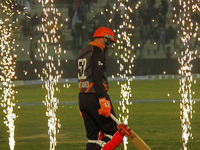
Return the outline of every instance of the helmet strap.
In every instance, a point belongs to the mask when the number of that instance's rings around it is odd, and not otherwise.
[[[104,42],[106,47],[107,47],[111,44],[109,42],[105,41]]]
[[[104,38],[104,42],[106,47],[109,47],[107,46],[111,45],[111,40],[108,38]]]

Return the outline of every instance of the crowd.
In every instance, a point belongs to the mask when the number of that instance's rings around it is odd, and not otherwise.
[[[57,33],[59,33],[62,38],[60,38],[59,43],[65,46],[64,40],[68,38],[63,36],[61,30],[68,29],[71,33],[71,35],[73,39],[71,43],[72,43],[70,49],[73,49],[74,52],[78,51],[81,47],[83,43],[87,43],[92,37],[93,30],[91,31],[87,28],[86,27],[86,16],[89,12],[92,5],[98,1],[96,0],[85,0],[81,1],[77,0],[67,0],[63,1],[59,0],[55,0],[55,8],[57,6],[56,5],[61,6],[58,4],[62,4],[65,2],[67,8],[68,6],[68,16],[65,17],[68,18],[68,22],[59,18],[59,24],[63,23],[63,28],[59,27]],[[22,14],[19,21],[18,19],[18,15],[20,15],[16,13],[13,15],[13,19],[15,22],[15,26],[13,32],[14,38],[18,40],[31,40],[30,45],[30,49],[34,49],[33,47],[37,48],[37,45],[36,47],[31,43],[36,43],[36,42],[42,34],[37,28],[42,22],[41,20],[44,16],[43,12],[37,12],[34,14],[30,11],[36,7],[37,7],[38,3],[36,0],[14,0],[18,4],[14,7],[18,12],[20,11],[23,15]],[[31,59],[34,59],[34,53],[33,55],[34,50],[31,50],[30,55]],[[91,32],[91,35],[88,35],[89,32]],[[95,27],[94,30],[96,29]]]
[[[167,0],[162,0],[158,6],[155,0],[150,0],[146,1],[145,5],[142,5],[136,9],[134,7],[137,2],[133,0],[131,0],[128,2],[124,2],[125,5],[129,5],[133,11],[127,11],[121,6],[117,2],[116,5],[117,11],[113,9],[113,4],[108,0],[105,6],[100,9],[104,12],[100,14],[99,11],[94,10],[93,7],[98,0],[58,0],[54,2],[59,4],[64,2],[67,3],[68,11],[68,21],[61,30],[66,29],[71,32],[72,39],[70,48],[76,55],[80,49],[88,44],[93,38],[93,34],[96,29],[101,26],[105,26],[109,27],[113,29],[118,29],[121,24],[125,21],[121,16],[126,12],[130,17],[134,26],[133,35],[131,38],[131,43],[133,43],[135,48],[134,51],[135,53],[139,51],[140,54],[142,54],[144,45],[148,42],[155,44],[156,42],[157,48],[152,53],[156,54],[161,52],[166,54],[166,56],[171,56],[168,50],[173,48],[168,48],[167,44],[172,43],[171,45],[175,48],[177,48],[177,30],[171,22],[174,16],[174,14],[179,15],[179,11],[175,11],[180,7],[176,0],[172,4]],[[20,22],[21,30],[23,34],[20,38],[26,40],[35,35],[34,39],[38,40],[37,39],[38,34],[36,28],[41,22],[42,12],[41,14],[35,13],[32,17],[30,14],[31,8],[34,8],[36,4],[35,0],[16,0],[19,5],[27,9],[24,9],[31,19],[27,19],[26,15]],[[87,18],[88,13],[92,13],[93,18]],[[196,14],[192,17],[198,21],[199,18]],[[178,8],[174,11],[172,11],[172,6]],[[62,40],[68,40],[68,37],[63,37]],[[109,13],[111,9],[113,13]],[[169,12],[171,13],[170,18],[169,17]],[[112,19],[111,23],[108,22]],[[62,34],[62,32],[59,33]]]
[[[69,6],[69,20],[71,20],[69,28],[72,30],[71,34],[73,38],[72,48],[76,52],[86,45],[84,44],[88,43],[88,41],[92,39],[92,34],[97,28],[101,26],[105,26],[109,27],[113,29],[118,29],[121,24],[126,20],[120,17],[126,12],[130,17],[134,26],[133,35],[131,39],[131,43],[134,43],[135,49],[135,53],[138,49],[142,54],[143,45],[149,40],[153,43],[157,42],[157,49],[155,49],[154,54],[158,53],[162,50],[165,53],[167,53],[166,48],[166,44],[173,40],[174,40],[174,46],[176,46],[175,43],[177,37],[176,33],[176,29],[172,25],[166,26],[166,24],[169,24],[169,18],[167,18],[167,13],[171,7],[167,0],[162,0],[160,5],[156,8],[156,2],[153,0],[147,1],[147,4],[142,6],[135,10],[134,6],[136,5],[136,1],[123,2],[127,6],[129,5],[133,11],[128,11],[123,8],[125,7],[118,5],[121,3],[116,3],[116,8],[119,10],[117,11],[113,9],[113,4],[108,0],[106,4],[103,8],[103,15],[99,15],[99,12],[93,15],[96,16],[90,20],[85,19],[87,15],[87,13],[91,13],[90,8],[85,2],[76,0],[76,2],[74,1],[73,7]],[[111,18],[113,22],[109,23],[109,21]],[[111,14],[110,11],[115,12]]]

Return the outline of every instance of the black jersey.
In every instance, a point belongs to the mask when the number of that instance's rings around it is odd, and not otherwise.
[[[106,70],[106,59],[104,51],[97,42],[92,41],[88,46],[81,50],[78,57],[78,77],[79,93],[96,93],[97,97],[100,98],[105,97],[106,94],[108,89],[108,84]]]

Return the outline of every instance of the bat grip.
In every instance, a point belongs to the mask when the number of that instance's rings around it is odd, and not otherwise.
[[[110,117],[115,121],[117,125],[120,125],[121,123],[114,115],[110,113]]]

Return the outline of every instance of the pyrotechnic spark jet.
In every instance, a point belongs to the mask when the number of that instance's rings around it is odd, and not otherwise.
[[[120,58],[116,61],[119,65],[120,72],[116,75],[127,82],[120,84],[120,82],[117,83],[121,85],[121,92],[120,96],[122,99],[119,104],[120,104],[120,108],[119,106],[118,109],[121,110],[120,118],[119,120],[124,122],[124,123],[128,124],[129,112],[129,110],[127,106],[131,104],[129,101],[130,97],[132,96],[131,91],[131,82],[133,79],[132,71],[135,55],[132,54],[135,49],[135,47],[133,43],[132,42],[133,35],[135,27],[134,28],[134,23],[131,19],[130,14],[132,14],[136,10],[137,10],[141,3],[142,2],[138,1],[134,8],[130,6],[131,2],[128,1],[130,0],[126,0],[124,1],[118,0],[118,2],[113,5],[113,10],[105,10],[111,13],[109,14],[113,14],[121,12],[120,17],[122,18],[118,18],[122,20],[120,25],[116,27],[115,27],[114,31],[117,36],[116,38],[117,40],[117,44],[116,44],[119,51],[115,53],[116,56],[120,55]],[[124,137],[124,149],[126,150],[128,142],[126,137]],[[112,19],[108,19],[108,20],[111,25],[113,21]],[[100,13],[103,14],[103,13],[104,12]]]
[[[121,85],[121,92],[120,97],[123,99],[119,102],[120,106],[119,108],[118,106],[119,111],[121,109],[122,114],[119,114],[120,120],[122,119],[125,124],[128,124],[129,114],[129,109],[126,107],[132,104],[129,101],[130,98],[132,94],[131,93],[130,80],[127,81],[129,82],[122,84]],[[128,139],[126,138],[124,138],[124,149],[127,149]]]
[[[179,4],[181,7],[180,11],[179,9],[179,18],[177,18],[176,23],[181,25],[180,26],[180,30],[178,30],[179,35],[180,34],[183,47],[183,51],[181,52],[181,56],[178,60],[181,66],[179,70],[179,73],[182,77],[179,81],[180,86],[179,91],[181,95],[180,110],[181,108],[180,115],[181,125],[182,129],[182,133],[183,149],[185,150],[189,149],[187,147],[188,141],[189,143],[189,138],[193,138],[192,135],[191,129],[192,129],[191,125],[191,121],[193,112],[193,104],[195,104],[195,102],[192,98],[192,87],[193,79],[191,71],[192,70],[192,66],[191,61],[196,58],[192,56],[197,52],[194,51],[197,51],[193,49],[192,42],[196,37],[198,28],[198,23],[194,20],[193,20],[192,16],[194,12],[199,11],[199,6],[198,8],[197,1],[199,4],[199,0],[198,1],[190,0],[179,0]],[[178,16],[176,13],[175,15],[175,19],[177,15]],[[175,6],[173,9],[176,10]],[[175,22],[175,20],[172,21]]]
[[[59,119],[57,119],[56,112],[57,108],[58,110],[58,105],[59,101],[55,96],[55,90],[54,86],[57,85],[58,80],[61,76],[61,72],[57,71],[56,69],[55,60],[58,67],[59,65],[60,67],[60,58],[61,48],[59,43],[60,35],[58,32],[59,28],[59,18],[61,15],[58,9],[54,8],[54,0],[38,0],[39,3],[41,3],[43,12],[42,22],[41,26],[38,30],[43,32],[43,35],[39,41],[41,49],[40,47],[37,52],[40,52],[41,61],[43,61],[46,59],[43,57],[47,56],[48,61],[46,64],[46,68],[43,68],[42,74],[46,77],[44,77],[40,75],[37,75],[41,77],[41,81],[45,79],[45,87],[47,91],[47,95],[45,96],[45,100],[43,103],[45,104],[46,108],[47,109],[46,114],[48,118],[48,126],[49,128],[48,133],[50,137],[50,150],[55,150],[55,148],[57,144],[56,136],[59,131],[61,124],[59,123]],[[50,52],[54,53],[51,57]],[[56,56],[57,58],[54,57]]]
[[[55,150],[55,148],[57,144],[56,135],[59,131],[58,129],[57,131],[57,127],[60,128],[61,126],[58,119],[57,120],[56,112],[58,108],[58,106],[59,100],[54,96],[55,90],[54,85],[56,85],[58,81],[59,76],[55,77],[53,75],[49,74],[48,73],[49,77],[48,79],[45,83],[45,88],[47,91],[47,95],[45,97],[45,101],[43,102],[45,105],[47,109],[46,114],[47,117],[48,115],[48,126],[49,128],[48,133],[50,136],[50,150]],[[53,64],[46,64],[48,65],[48,69],[51,70],[53,66]]]
[[[15,124],[14,124],[17,117],[15,113],[14,112],[15,102],[15,98],[14,94],[17,92],[13,89],[14,85],[11,80],[15,78],[15,66],[16,66],[15,62],[15,58],[16,56],[11,54],[11,51],[15,48],[11,47],[14,42],[12,38],[12,34],[13,24],[10,20],[11,20],[11,17],[14,13],[13,8],[14,10],[15,4],[11,0],[9,1],[4,1],[0,3],[0,12],[1,16],[0,21],[0,42],[1,40],[0,47],[0,69],[1,73],[0,78],[2,88],[2,94],[0,98],[1,100],[1,105],[3,108],[3,112],[5,115],[4,120],[4,124],[8,127],[9,139],[9,145],[11,150],[14,150],[15,144],[15,140],[14,136],[15,132]]]

